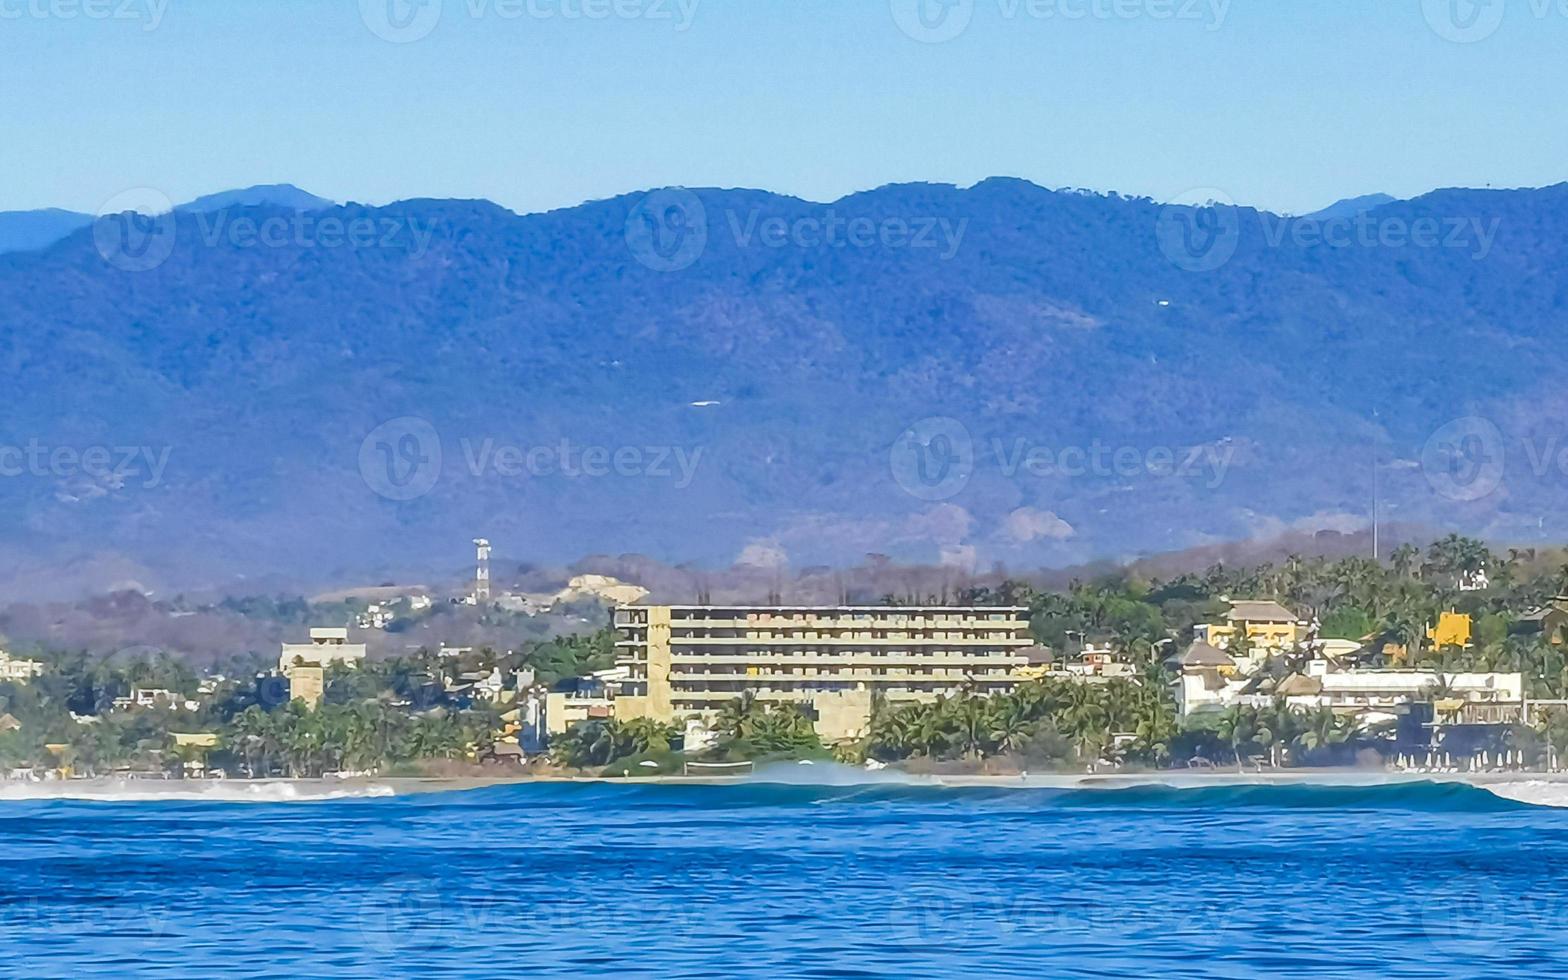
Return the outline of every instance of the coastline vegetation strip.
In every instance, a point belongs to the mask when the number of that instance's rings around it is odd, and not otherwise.
[[[885,604],[1027,605],[1034,639],[1058,652],[1093,638],[1131,669],[1094,685],[1056,677],[1022,681],[1009,693],[985,698],[962,687],[929,703],[894,705],[875,699],[865,736],[831,746],[822,744],[803,705],[762,703],[745,694],[717,712],[710,745],[686,747],[681,730],[649,720],[591,719],[554,738],[548,757],[533,756],[529,772],[584,772],[629,777],[679,773],[687,761],[837,760],[864,766],[894,765],[916,772],[1027,772],[1154,769],[1198,765],[1245,769],[1380,763],[1389,759],[1390,732],[1326,709],[1302,711],[1280,697],[1180,719],[1173,699],[1171,653],[1192,639],[1196,625],[1217,621],[1233,596],[1267,599],[1312,612],[1317,637],[1360,643],[1369,667],[1396,667],[1437,673],[1508,671],[1521,674],[1531,702],[1568,701],[1568,629],[1539,613],[1568,592],[1564,553],[1515,549],[1498,555],[1476,541],[1451,535],[1423,550],[1402,545],[1384,561],[1289,557],[1280,562],[1143,579],[1125,569],[1051,591],[1015,579],[965,587],[957,595],[882,596]],[[511,654],[480,647],[454,660],[426,650],[326,670],[320,708],[266,697],[267,658],[251,653],[204,675],[164,651],[107,657],[40,649],[38,674],[0,679],[0,767],[19,773],[178,775],[220,769],[232,776],[305,778],[343,772],[414,776],[467,771],[512,772],[495,764],[517,702],[453,691],[453,674],[496,670],[509,677],[527,671],[545,686],[614,665],[614,633],[602,628],[590,634],[524,642]],[[1540,768],[1568,756],[1568,709],[1550,704],[1506,730],[1504,748],[1524,765]],[[1299,671],[1306,653],[1299,645],[1264,656],[1257,677],[1276,683]],[[1475,625],[1467,643],[1441,642],[1427,628],[1445,613],[1460,613]],[[235,600],[228,606],[311,615],[286,600]],[[149,703],[126,703],[135,690],[161,692]]]

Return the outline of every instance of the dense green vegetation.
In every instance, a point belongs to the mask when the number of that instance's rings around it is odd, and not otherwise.
[[[0,682],[0,714],[10,713],[19,727],[0,733],[0,767],[69,766],[78,771],[178,771],[182,763],[198,756],[211,766],[235,774],[310,776],[337,770],[396,770],[434,761],[484,759],[502,727],[498,716],[509,707],[447,691],[454,679],[499,669],[507,676],[529,667],[543,684],[599,669],[613,662],[613,633],[602,631],[536,642],[507,657],[485,649],[460,658],[442,658],[428,651],[371,661],[356,669],[336,667],[327,672],[323,704],[314,712],[287,700],[287,685],[263,658],[240,657],[204,678],[168,654],[95,658],[79,653],[42,656],[47,666],[43,675],[26,682]],[[218,747],[200,751],[175,746],[174,733],[218,735]],[[138,688],[171,693],[151,706],[115,705]]]

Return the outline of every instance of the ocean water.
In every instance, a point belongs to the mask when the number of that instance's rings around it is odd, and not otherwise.
[[[26,799],[21,789],[0,800],[0,971],[5,976],[527,977],[1361,977],[1568,976],[1568,812],[1564,786],[1526,783],[1499,793],[1456,784],[1051,790],[755,783],[736,785],[525,784],[455,793],[268,801],[274,792],[236,786],[219,797],[113,800]]]

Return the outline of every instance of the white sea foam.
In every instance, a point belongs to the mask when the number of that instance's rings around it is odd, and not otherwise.
[[[1529,780],[1487,782],[1477,783],[1478,787],[1503,798],[1532,805],[1562,808],[1568,808],[1568,782],[1543,780]]]
[[[0,801],[57,800],[74,800],[107,802],[168,801],[272,803],[287,802],[308,802],[353,798],[386,797],[396,795],[391,786],[374,783],[336,784],[320,781],[295,781],[185,780],[163,781],[111,779],[85,779],[34,782],[0,781]]]

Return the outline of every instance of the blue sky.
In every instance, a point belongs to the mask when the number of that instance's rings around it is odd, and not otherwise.
[[[942,19],[937,0],[445,0],[438,12],[399,0],[0,0],[0,210],[57,206],[92,212],[127,188],[154,187],[176,202],[223,188],[286,180],[328,197],[378,203],[414,196],[487,197],[518,211],[537,211],[665,184],[762,187],[822,201],[892,181],[933,180],[968,184],[992,174],[1173,200],[1201,187],[1271,210],[1307,211],[1362,192],[1414,195],[1439,186],[1540,186],[1568,178],[1568,134],[1560,104],[1568,85],[1568,3],[1546,0],[1046,0],[958,0]],[[921,22],[914,4],[933,4]]]

